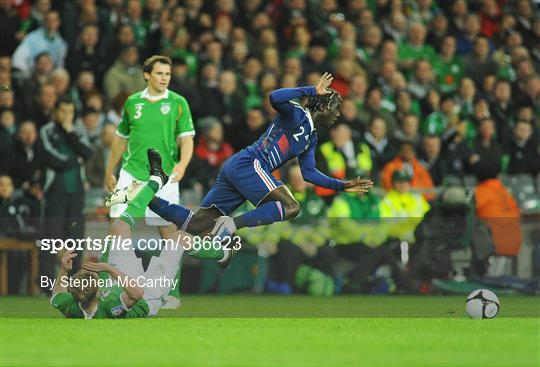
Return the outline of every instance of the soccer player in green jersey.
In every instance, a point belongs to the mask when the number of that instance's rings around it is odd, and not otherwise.
[[[149,317],[155,315],[163,305],[164,298],[169,292],[174,284],[182,249],[164,248],[159,257],[152,257],[146,271],[143,270],[141,259],[137,258],[133,252],[126,253],[124,264],[129,264],[130,269],[125,272],[107,263],[83,263],[83,268],[70,278],[68,274],[72,267],[73,258],[78,255],[72,251],[67,251],[62,258],[60,270],[53,287],[52,292],[51,305],[58,310],[67,318],[101,319],[106,318],[136,318]],[[97,272],[107,272],[112,280],[99,279]],[[107,282],[112,283],[112,281],[119,282],[114,286],[110,286]]]
[[[146,60],[143,65],[143,76],[147,83],[147,88],[128,97],[123,108],[122,119],[117,129],[117,135],[113,143],[110,157],[105,171],[105,186],[109,192],[128,186],[132,181],[148,182],[149,174],[146,153],[148,149],[153,148],[161,154],[164,172],[172,178],[160,188],[157,196],[175,203],[179,204],[179,191],[177,182],[182,179],[193,154],[193,139],[195,132],[189,105],[185,98],[168,89],[171,78],[171,59],[165,56],[155,55]],[[162,239],[176,239],[176,226],[164,220],[148,208],[144,214],[148,225],[157,226]],[[119,227],[112,224],[111,234],[128,238],[132,237],[128,226]],[[110,210],[110,218],[117,218],[126,210],[127,205],[118,205]],[[115,265],[123,255],[120,251],[110,251],[108,261]],[[122,164],[118,180],[114,177],[114,171],[122,158]]]
[[[193,153],[193,138],[195,131],[189,106],[185,98],[167,89],[171,78],[171,60],[164,56],[154,55],[145,61],[143,67],[143,75],[147,83],[147,88],[128,97],[123,110],[122,119],[118,127],[105,175],[105,186],[110,191],[127,186],[133,181],[147,182],[149,177],[146,153],[149,148],[153,148],[159,152],[162,158],[163,170],[172,177],[157,193],[158,197],[168,198],[174,202],[179,202],[179,195],[177,182],[182,179]],[[159,231],[162,238],[170,238],[177,228],[164,220],[148,209],[145,216],[148,224],[158,226]],[[126,205],[119,205],[111,210],[111,218],[117,218],[126,209]],[[113,173],[119,162],[122,157],[122,166],[119,177],[118,183]]]

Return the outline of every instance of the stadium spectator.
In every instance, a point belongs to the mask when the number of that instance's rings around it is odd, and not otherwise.
[[[458,31],[457,36],[457,51],[458,55],[463,55],[468,53],[473,50],[475,41],[479,35],[480,27],[480,19],[478,15],[473,13],[468,13],[465,17],[463,28]]]
[[[17,91],[18,96],[23,100],[23,105],[25,109],[32,108],[34,101],[34,97],[39,91],[41,86],[50,80],[53,69],[53,65],[52,60],[48,52],[45,51],[37,55],[35,59],[35,67],[31,75],[26,78],[23,78],[19,80]]]
[[[328,61],[328,57],[327,52],[328,42],[322,37],[318,36],[313,38],[310,43],[309,51],[302,59],[302,69],[305,77],[312,72],[316,72],[321,74],[325,72],[333,72],[334,68],[332,64]]]
[[[76,105],[76,109],[79,114],[82,111],[85,100],[90,93],[97,93],[97,88],[95,84],[95,78],[94,74],[90,71],[86,70],[82,70],[79,74],[76,81],[69,91],[69,95]]]
[[[258,107],[254,107],[247,111],[245,122],[244,125],[240,126],[237,132],[232,136],[230,141],[234,148],[237,151],[246,147],[250,145],[256,141],[261,135],[265,131],[267,123],[265,116],[262,109]]]
[[[367,125],[375,117],[380,117],[384,119],[386,123],[387,131],[388,135],[391,136],[393,135],[396,128],[396,122],[394,117],[390,112],[383,108],[383,95],[382,90],[378,87],[373,87],[368,92],[365,104],[361,108],[358,112],[359,118],[363,123]]]
[[[353,176],[363,176],[368,177],[372,175],[373,165],[370,149],[368,145],[362,142],[358,143],[353,140],[351,130],[349,126],[343,123],[338,123],[332,126],[330,133],[330,141],[324,143],[319,146],[320,159],[318,163],[322,172],[326,172],[332,177],[340,179]],[[322,196],[329,196],[335,194],[335,191],[316,187],[315,191]]]
[[[401,11],[394,11],[387,19],[383,20],[383,29],[386,36],[385,38],[392,39],[396,43],[401,44],[406,37],[407,25],[407,19]]]
[[[172,59],[172,65],[170,89],[175,92],[185,97],[190,103],[190,107],[194,116],[198,116],[202,113],[201,108],[201,101],[200,92],[198,86],[190,75],[189,71],[189,67],[183,57],[177,57]]]
[[[479,122],[479,132],[478,136],[475,140],[472,150],[472,154],[469,158],[469,163],[471,171],[477,176],[482,178],[487,176],[496,169],[501,169],[502,150],[495,140],[495,127],[492,119],[485,118]]]
[[[409,82],[408,87],[409,92],[416,98],[421,100],[421,99],[425,98],[430,90],[436,89],[432,66],[429,60],[424,59],[420,59],[414,63],[414,74]]]
[[[472,79],[468,77],[461,80],[456,98],[456,103],[459,109],[459,113],[462,118],[467,118],[473,114],[474,108],[474,99],[476,95],[476,89],[474,83]]]
[[[471,53],[470,53],[463,58],[463,65],[466,73],[475,83],[477,87],[481,86],[484,79],[487,75],[496,75],[498,70],[498,65],[490,56],[489,39],[483,36],[479,36],[474,42],[474,47]]]
[[[207,117],[198,120],[197,125],[201,133],[201,135],[198,140],[193,159],[189,169],[190,173],[187,175],[191,181],[195,181],[203,186],[203,191],[207,192],[214,182],[224,161],[234,154],[232,146],[228,142],[224,141],[224,133],[222,125],[218,119],[214,117]]]
[[[490,167],[491,169],[484,172],[484,177],[479,177],[479,181],[475,189],[476,214],[481,219],[491,228],[492,233],[497,255],[513,256],[517,255],[521,246],[522,238],[520,220],[520,209],[511,194],[497,177],[497,175],[500,171],[500,167]]]
[[[513,137],[510,141],[507,151],[509,157],[507,173],[512,174],[528,174],[535,175],[540,173],[540,148],[537,142],[533,137],[533,129],[531,124],[528,121],[518,120],[513,129]]]
[[[138,63],[139,53],[137,48],[133,45],[123,47],[114,65],[107,70],[104,79],[104,90],[108,101],[112,101],[117,96],[121,93],[126,93],[130,94],[138,90],[142,90],[145,86],[145,82],[141,75],[142,75],[142,70]]]
[[[21,37],[30,32],[31,32],[44,25],[45,19],[47,14],[51,9],[51,0],[38,0],[31,6],[30,13],[26,19],[22,22],[20,30],[21,35],[19,36]]]
[[[413,144],[407,141],[401,142],[399,152],[396,158],[387,163],[382,170],[381,180],[382,185],[385,190],[390,190],[392,186],[392,176],[395,171],[401,171],[407,173],[411,178],[411,187],[417,189],[429,189],[433,188],[433,182],[429,172],[420,163],[416,157]],[[426,197],[432,197],[430,194]]]
[[[9,1],[3,1],[0,5],[0,50],[2,55],[12,55],[18,44],[24,35],[19,32],[21,25],[21,20],[15,8],[15,4]]]
[[[429,24],[430,25],[426,39],[426,43],[433,46],[435,49],[439,49],[439,46],[443,44],[444,40],[448,34],[448,29],[449,23],[447,18],[444,13],[440,12],[434,12],[433,18]]]
[[[363,65],[368,65],[375,60],[377,52],[381,43],[382,39],[382,33],[380,28],[377,25],[373,24],[366,28],[362,34],[362,46],[358,49],[357,53],[359,58]]]
[[[489,109],[496,124],[497,140],[501,145],[506,145],[510,134],[511,128],[510,124],[513,117],[516,112],[514,103],[512,99],[512,92],[510,83],[506,80],[498,80],[494,86],[492,103],[490,105]]]
[[[3,133],[7,134],[10,138],[11,139],[13,139],[17,128],[16,123],[16,118],[15,114],[13,110],[6,109],[0,111],[0,129]]]
[[[71,100],[64,98],[58,100],[54,112],[54,118],[40,129],[40,135],[44,150],[44,164],[47,180],[44,188],[46,203],[45,209],[46,225],[46,238],[75,239],[84,237],[84,225],[85,221],[83,216],[84,202],[84,192],[81,160],[85,161],[92,155],[92,148],[85,134],[75,122],[75,106]],[[40,273],[53,278],[55,269],[56,256],[46,251],[40,251]],[[47,293],[50,289],[42,289]]]
[[[456,55],[456,38],[450,35],[446,35],[441,41],[441,43],[436,43],[441,46],[439,53],[435,58],[433,65],[434,72],[437,78],[438,86],[442,93],[451,93],[456,91],[465,71],[461,58]]]
[[[416,151],[419,151],[421,144],[422,137],[419,131],[419,123],[418,116],[414,114],[410,113],[404,116],[400,123],[400,127],[395,131],[394,138],[399,141],[407,140],[413,143]]]
[[[423,137],[422,148],[419,155],[419,159],[422,165],[428,170],[430,175],[432,178],[434,185],[438,186],[442,184],[445,176],[445,162],[441,154],[442,145],[440,137],[435,135],[428,135]]]
[[[26,35],[13,54],[13,67],[26,75],[30,75],[35,67],[34,61],[37,55],[45,51],[49,53],[53,62],[54,67],[63,67],[67,51],[67,47],[66,43],[59,32],[60,24],[60,17],[58,11],[50,11],[46,14],[43,26]]]
[[[365,131],[366,127],[359,119],[357,116],[357,108],[355,103],[353,99],[347,97],[343,99],[340,111],[339,122],[348,125],[351,131],[352,136],[353,140],[357,142],[361,140]]]
[[[390,161],[394,158],[397,152],[396,144],[391,135],[387,131],[385,120],[379,117],[374,117],[370,122],[367,130],[364,135],[364,140],[371,151],[371,154],[373,162],[373,171],[378,172]]]
[[[397,170],[393,172],[391,177],[392,183],[391,189],[386,194],[379,205],[380,214],[381,218],[416,218],[419,222],[430,207],[428,203],[421,194],[410,192],[412,185],[412,178],[407,172]]]
[[[135,36],[133,28],[128,24],[119,24],[116,33],[116,38],[113,42],[109,42],[109,47],[106,49],[117,50],[117,52],[113,52],[107,53],[106,58],[106,65],[109,66],[115,62],[118,55],[118,51],[120,51],[127,47],[135,44]],[[118,16],[118,22],[121,18],[121,15]],[[121,13],[124,11],[120,9]],[[110,14],[113,15],[114,13]]]
[[[82,111],[81,120],[76,122],[81,123],[85,131],[85,134],[89,141],[91,145],[95,145],[100,137],[101,133],[101,127],[99,119],[99,111],[92,107],[87,107]]]
[[[35,240],[40,235],[41,225],[41,199],[39,192],[34,190],[34,185],[30,186],[21,194],[15,194],[13,182],[10,176],[6,175],[0,175],[0,237],[8,237],[23,240]],[[19,251],[9,251],[7,255],[10,266],[8,284],[8,290],[9,294],[19,294],[26,271],[29,260],[27,252]]]
[[[407,42],[403,42],[399,47],[399,58],[400,66],[408,70],[413,68],[415,61],[424,58],[431,62],[435,56],[435,52],[432,46],[425,44],[426,34],[426,30],[425,26],[419,23],[413,23],[409,29]]]
[[[17,134],[13,146],[13,163],[11,173],[16,188],[29,187],[31,182],[36,178],[43,177],[42,170],[44,157],[41,143],[38,139],[38,134],[36,126],[32,121],[27,120],[22,122],[18,127]]]
[[[58,98],[67,94],[70,86],[70,75],[65,68],[56,68],[51,74],[50,82],[51,82],[55,89],[55,93]]]
[[[75,49],[71,50],[67,56],[66,63],[66,67],[74,79],[78,78],[80,72],[84,70],[91,71],[98,81],[101,81],[105,70],[105,58],[99,45],[100,32],[98,26],[90,24],[92,25],[87,25],[82,29],[77,43]]]
[[[103,187],[105,167],[111,152],[111,148],[114,138],[116,130],[116,125],[109,123],[104,125],[100,135],[100,139],[93,144],[93,152],[91,156],[88,160],[85,165],[86,178],[90,188],[94,188],[99,189]]]
[[[38,129],[42,127],[52,119],[55,106],[57,100],[56,89],[52,83],[45,83],[41,85],[39,92],[36,96],[33,107],[29,110],[26,110],[27,114],[26,118],[35,122]]]
[[[244,119],[244,111],[242,101],[242,97],[239,92],[237,86],[237,79],[235,74],[231,71],[223,71],[219,76],[218,86],[214,89],[208,89],[203,93],[202,98],[205,102],[205,107],[204,112],[206,116],[213,116],[221,119],[225,127],[225,135],[227,139],[233,136],[235,128]]]

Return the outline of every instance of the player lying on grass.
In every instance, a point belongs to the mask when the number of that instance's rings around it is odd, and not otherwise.
[[[270,95],[271,104],[279,113],[259,140],[249,147],[237,153],[225,162],[215,184],[204,198],[200,208],[196,212],[156,197],[149,204],[151,210],[191,234],[198,235],[210,232],[220,238],[224,238],[241,228],[263,225],[291,219],[298,215],[300,208],[289,189],[274,177],[271,173],[293,158],[298,157],[303,177],[307,181],[316,185],[336,190],[363,193],[369,191],[373,184],[370,180],[364,180],[359,177],[348,181],[342,181],[326,176],[315,168],[315,152],[317,144],[316,126],[331,126],[339,115],[339,109],[342,99],[336,91],[328,88],[334,78],[326,72],[314,86],[274,90]],[[124,189],[113,193],[107,202],[108,206],[126,202],[135,197],[143,185],[133,184]],[[232,218],[228,216],[246,200],[248,200],[257,208],[242,215]],[[302,99],[302,104],[295,102],[294,99]]]
[[[138,318],[154,316],[163,305],[163,300],[171,290],[183,251],[163,248],[159,257],[152,257],[146,271],[143,270],[141,259],[137,258],[133,251],[126,252],[124,258],[133,275],[129,275],[107,263],[84,263],[79,271],[70,280],[68,274],[72,267],[72,260],[78,255],[72,251],[67,251],[62,258],[60,270],[53,287],[51,302],[52,306],[57,309],[67,318],[101,319],[106,318]],[[118,286],[107,287],[100,290],[99,284],[104,284],[105,280],[98,278],[98,272],[107,272],[113,281],[118,281]]]

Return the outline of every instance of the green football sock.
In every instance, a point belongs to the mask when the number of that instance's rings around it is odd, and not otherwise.
[[[159,185],[157,182],[150,180],[141,190],[137,195],[128,205],[125,211],[121,214],[119,218],[126,223],[133,229],[135,226],[137,220],[144,217],[147,207],[151,200],[152,200],[159,189]]]

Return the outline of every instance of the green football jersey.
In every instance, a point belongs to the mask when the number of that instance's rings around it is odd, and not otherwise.
[[[124,307],[120,297],[123,291],[120,287],[116,287],[107,292],[103,292],[100,296],[98,307],[93,317],[85,316],[85,312],[81,308],[78,301],[74,298],[72,294],[67,292],[60,292],[54,295],[51,299],[51,305],[58,310],[67,318],[89,318],[96,319],[119,318],[141,318],[148,317],[149,311],[149,306],[145,300],[141,299],[134,304],[129,308]]]
[[[421,47],[417,47],[411,44],[407,43],[403,43],[399,46],[398,53],[398,59],[401,61],[407,61],[411,60],[415,61],[421,59],[426,59],[432,62],[435,57],[436,53],[434,49],[429,45],[425,45]]]
[[[453,92],[457,90],[460,82],[464,75],[464,70],[462,62],[460,58],[456,57],[450,61],[446,61],[440,57],[437,56],[433,63],[433,69],[436,76],[439,87],[442,93],[446,93]]]
[[[130,96],[125,103],[121,121],[117,129],[117,134],[122,137],[128,139],[127,148],[123,155],[122,168],[138,179],[145,181],[149,179],[147,152],[149,148],[156,149],[161,154],[163,169],[169,175],[179,159],[179,150],[176,142],[178,136],[195,135],[193,122],[189,106],[185,98],[167,89],[166,96],[156,101],[152,101],[146,98],[146,89]]]

